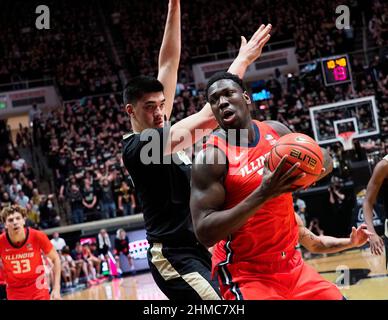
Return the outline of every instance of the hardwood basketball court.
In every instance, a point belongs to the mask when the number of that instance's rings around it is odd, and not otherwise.
[[[337,254],[325,256],[321,256],[311,259],[305,261],[321,273],[323,277],[338,285],[341,291],[346,298],[352,300],[388,300],[388,273],[386,267],[386,260],[385,255],[379,256],[372,256],[369,247],[363,250],[352,250]],[[159,289],[154,282],[150,273],[146,273],[138,275],[115,280],[108,282],[77,292],[64,296],[63,300],[167,300],[165,296]]]

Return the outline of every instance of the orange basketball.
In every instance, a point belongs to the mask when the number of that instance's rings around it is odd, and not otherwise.
[[[292,174],[296,176],[303,172],[307,174],[305,177],[300,179],[296,182],[295,187],[306,187],[314,183],[321,174],[323,163],[323,154],[318,144],[310,137],[304,134],[298,133],[290,133],[280,138],[271,150],[268,160],[269,168],[272,172],[276,168],[278,164],[285,155],[288,155],[288,157],[282,171],[285,172],[289,170],[295,163],[300,162],[300,167]]]

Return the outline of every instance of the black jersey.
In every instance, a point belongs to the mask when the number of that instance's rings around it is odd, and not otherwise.
[[[195,243],[197,241],[194,235],[189,205],[190,195],[190,186],[191,164],[187,158],[182,157],[182,153],[165,156],[163,154],[163,134],[166,136],[167,128],[161,128],[157,129],[146,129],[140,134],[131,134],[124,136],[123,143],[123,161],[134,182],[135,189],[142,202],[144,218],[148,241],[153,242],[159,242],[175,244]],[[145,164],[143,158],[147,155],[152,155],[153,163]],[[150,146],[149,142],[159,150],[146,151]]]
[[[379,198],[381,203],[384,205],[385,212],[385,216],[388,220],[388,181],[386,180],[381,187],[379,193],[378,198]]]
[[[388,220],[388,179],[385,179],[379,191],[378,198],[383,205],[384,205],[385,211],[385,216]],[[388,162],[388,158],[387,156],[387,160]]]
[[[388,220],[388,179],[385,179],[382,184],[379,191],[377,198],[377,201],[383,205],[385,210],[385,216]],[[388,162],[388,155],[382,158]]]
[[[128,255],[129,251],[129,241],[127,236],[123,239],[115,238],[115,249],[117,252],[117,254],[121,253],[121,252],[126,255]]]

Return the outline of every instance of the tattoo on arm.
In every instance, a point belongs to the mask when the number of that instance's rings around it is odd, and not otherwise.
[[[300,240],[302,240],[306,237],[308,236],[311,241],[315,241],[317,238],[317,236],[308,229],[303,226],[303,230],[301,236],[300,235]]]
[[[326,236],[318,236],[308,229],[304,227],[300,233],[299,242],[308,250],[312,252],[319,253],[325,253],[337,252],[340,250],[347,248],[347,244],[339,241],[339,239]]]
[[[315,250],[317,249],[321,249],[326,248],[326,247],[323,241],[311,231],[305,227],[303,227],[303,230],[299,240],[306,248],[307,249],[311,248],[310,249],[314,248]]]

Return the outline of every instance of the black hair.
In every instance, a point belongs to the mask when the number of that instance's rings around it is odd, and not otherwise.
[[[220,80],[231,80],[238,84],[243,91],[247,91],[245,86],[243,83],[242,79],[241,79],[236,75],[232,74],[228,72],[218,72],[212,76],[209,80],[207,84],[205,93],[206,95],[206,100],[208,100],[208,91],[211,85]]]
[[[70,250],[69,246],[66,246],[62,248],[61,252],[64,254],[70,254]]]
[[[125,105],[129,104],[129,103],[133,104],[137,102],[143,95],[147,93],[160,92],[164,90],[163,84],[160,81],[153,77],[145,76],[139,76],[132,79],[127,83],[123,92],[123,101]]]

